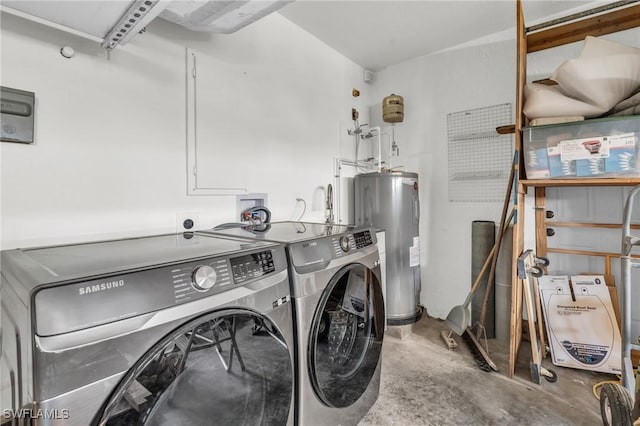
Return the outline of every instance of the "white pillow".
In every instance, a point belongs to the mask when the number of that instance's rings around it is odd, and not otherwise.
[[[607,111],[636,91],[640,86],[640,49],[611,41],[589,36],[585,40],[585,44],[579,57],[565,62],[556,70],[551,79],[557,82],[562,93]]]
[[[560,90],[566,95],[601,108],[607,111],[636,91],[640,84],[640,55],[628,53],[572,59],[565,62],[555,71],[551,78],[558,83]]]
[[[604,113],[609,109],[595,106],[567,96],[561,92],[557,86],[550,86],[536,83],[526,85],[524,90],[525,102],[523,109],[524,114],[530,119],[546,117],[579,116],[583,116],[589,118],[596,117]]]
[[[579,56],[580,58],[595,57],[599,57],[618,54],[633,54],[640,55],[640,48],[633,47],[601,38],[590,36],[585,37],[585,43]]]

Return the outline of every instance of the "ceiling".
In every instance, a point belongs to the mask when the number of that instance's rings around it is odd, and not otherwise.
[[[377,71],[409,59],[446,49],[515,28],[515,0],[414,0],[410,1],[354,0],[298,0],[283,7],[278,13],[315,36],[342,54],[368,70]],[[523,8],[527,25],[541,22],[581,10],[585,10],[604,3],[591,0],[523,0]]]

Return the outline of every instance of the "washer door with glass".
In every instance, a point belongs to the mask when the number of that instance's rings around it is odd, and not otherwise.
[[[154,346],[125,376],[108,401],[98,421],[98,425],[164,425],[169,426],[194,425],[282,425],[287,423],[292,400],[293,376],[290,352],[279,330],[266,318],[250,311],[238,310],[227,310],[202,316],[183,325]]]
[[[352,264],[341,269],[332,279],[323,293],[315,313],[308,346],[309,372],[314,390],[320,399],[329,406],[340,408],[354,404],[367,389],[376,370],[381,354],[384,329],[384,309],[380,283],[373,271],[360,264]]]

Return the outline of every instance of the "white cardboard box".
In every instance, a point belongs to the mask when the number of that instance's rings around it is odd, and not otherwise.
[[[538,283],[549,340],[553,365],[617,374],[621,373],[621,338],[607,286],[602,275],[581,275],[577,276],[543,276],[538,279]]]

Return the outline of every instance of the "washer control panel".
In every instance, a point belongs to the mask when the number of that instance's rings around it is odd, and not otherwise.
[[[274,262],[272,252],[268,250],[260,252],[248,254],[243,256],[233,258],[230,260],[233,278],[236,284],[276,271],[275,270]]]
[[[183,303],[193,300],[203,293],[217,293],[233,286],[242,284],[251,280],[276,271],[273,253],[271,249],[227,258],[207,259],[199,263],[189,263],[176,266],[171,270],[176,303]]]
[[[171,270],[176,303],[184,303],[195,299],[198,293],[206,293],[215,290],[223,290],[232,284],[229,265],[227,258],[205,259],[202,263],[195,264],[191,263],[177,265]]]
[[[370,230],[366,230],[361,232],[357,232],[353,234],[353,238],[355,239],[355,244],[357,249],[360,249],[373,244],[373,243]]]
[[[345,232],[320,238],[301,241],[289,245],[290,257],[293,266],[298,273],[309,273],[324,269],[329,265],[332,260],[339,259],[354,255],[359,251],[376,245],[377,241],[373,228],[357,229],[352,232]]]
[[[372,238],[371,230],[366,229],[362,231],[352,233],[348,233],[338,236],[332,238],[332,244],[335,258],[338,258],[348,254],[354,250],[358,250],[376,243]]]

